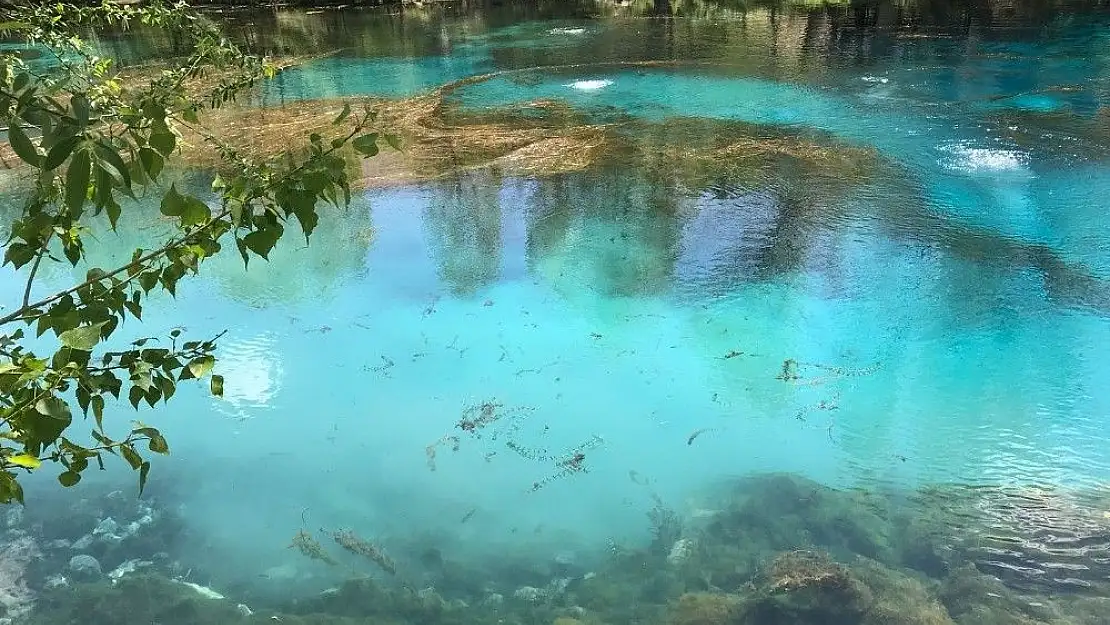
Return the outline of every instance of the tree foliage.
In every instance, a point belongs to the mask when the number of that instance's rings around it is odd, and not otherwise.
[[[95,7],[48,3],[13,9],[0,25],[0,37],[43,48],[53,56],[49,70],[35,69],[11,53],[0,55],[0,126],[6,126],[10,151],[33,182],[5,244],[4,264],[15,266],[26,280],[22,300],[6,307],[0,319],[0,502],[24,501],[19,476],[51,466],[60,467],[58,482],[73,487],[92,463],[103,469],[106,456],[120,455],[137,473],[141,493],[151,466],[144,453],[168,453],[169,445],[158,429],[137,422],[124,435],[113,435],[103,421],[106,403],[123,399],[136,409],[169,401],[182,381],[206,378],[213,394],[222,394],[223,378],[214,374],[216,337],[189,340],[176,330],[165,336],[123,341],[115,333],[127,319],[141,321],[146,298],[160,290],[174,296],[179,282],[232,242],[245,263],[253,256],[266,258],[294,219],[307,239],[318,222],[317,204],[347,205],[351,196],[343,150],[353,150],[368,158],[378,152],[378,135],[367,131],[375,116],[369,110],[352,115],[349,106],[335,121],[333,139],[312,134],[301,149],[291,150],[276,159],[252,160],[204,128],[204,114],[233,100],[276,71],[267,59],[243,53],[211,21],[182,5],[118,5],[107,2]],[[139,192],[161,194],[160,213],[176,225],[174,236],[134,251],[129,261],[115,268],[90,267],[83,282],[50,294],[35,294],[35,277],[43,263],[83,264],[95,224],[106,222],[114,229]],[[111,59],[99,57],[82,39],[82,33],[105,28],[126,29],[138,24],[171,31],[187,44],[187,54],[168,62],[158,73],[143,80],[123,79]],[[215,200],[205,201],[166,182],[183,131],[201,138],[223,163],[212,185]],[[88,422],[91,440],[75,427],[75,413]]]

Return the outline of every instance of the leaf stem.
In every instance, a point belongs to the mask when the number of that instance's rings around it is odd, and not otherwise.
[[[39,250],[36,256],[30,271],[26,284],[22,301],[22,309],[27,309],[30,298],[31,291],[34,279],[44,256],[46,256],[49,243],[53,235],[53,230],[47,236]]]

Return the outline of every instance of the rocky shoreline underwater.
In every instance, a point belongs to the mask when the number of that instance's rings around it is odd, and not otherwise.
[[[322,592],[286,589],[267,598],[255,591],[208,586],[219,575],[189,568],[182,538],[189,531],[182,511],[158,499],[140,500],[119,490],[51,506],[7,509],[0,551],[0,623],[38,625],[118,625],[122,624],[195,625],[274,623],[325,625],[881,625],[1105,625],[1110,607],[1110,494],[939,485],[907,493],[831,489],[795,475],[761,474],[718,485],[697,510],[681,514],[657,501],[645,520],[652,525],[651,541],[636,547],[612,545],[592,560],[561,552],[529,568],[498,566],[504,554],[491,554],[490,562],[458,562],[432,545],[421,553],[386,552],[392,545],[373,546],[348,532],[336,533],[329,550],[303,530],[297,537],[306,576],[330,575],[338,584]],[[346,557],[356,565],[335,567]]]

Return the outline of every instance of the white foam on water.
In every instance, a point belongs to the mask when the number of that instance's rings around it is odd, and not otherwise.
[[[548,31],[548,34],[557,35],[580,35],[585,34],[586,30],[585,28],[567,28],[564,27],[560,28],[553,28]]]
[[[1027,161],[1027,154],[1016,150],[973,147],[960,144],[956,145],[943,146],[941,150],[953,156],[940,164],[949,169],[967,172],[994,172],[1019,171],[1024,169]]]
[[[613,81],[608,79],[596,79],[594,80],[581,80],[570,83],[564,86],[574,89],[586,91],[598,90],[609,86],[613,84]]]

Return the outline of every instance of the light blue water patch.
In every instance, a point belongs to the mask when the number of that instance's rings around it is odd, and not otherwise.
[[[1070,108],[1067,99],[1056,96],[1044,94],[1028,94],[1006,98],[1001,98],[990,102],[982,107],[985,110],[1005,110],[1010,109],[1041,113],[1050,113],[1064,111]]]
[[[305,514],[322,527],[347,527],[390,543],[423,532],[446,536],[462,554],[509,545],[537,553],[627,539],[653,501],[628,487],[629,471],[653,480],[656,493],[683,510],[699,507],[683,494],[722,476],[758,471],[797,471],[833,485],[933,483],[939,481],[1080,485],[1110,479],[1110,451],[1101,443],[1109,401],[1110,357],[1092,347],[1110,342],[1110,321],[1058,307],[1046,296],[1037,271],[953,257],[943,249],[889,239],[868,220],[818,232],[809,240],[800,269],[754,279],[746,261],[779,236],[772,229],[782,201],[771,189],[734,200],[687,196],[679,217],[629,213],[640,183],[592,187],[597,195],[582,202],[555,194],[550,182],[475,176],[466,180],[359,196],[347,215],[326,214],[310,247],[289,236],[266,263],[254,262],[246,274],[234,253],[207,263],[201,279],[181,283],[178,298],[149,301],[143,326],[123,327],[124,336],[157,334],[180,322],[194,338],[229,330],[221,343],[219,372],[227,377],[223,400],[188,385],[150,420],[168,434],[174,456],[154,463],[153,483],[187,480],[186,510],[206,544],[194,556],[236,578],[227,561],[251,561],[249,576],[297,557],[284,548]],[[134,222],[111,248],[125,257],[148,225]],[[459,425],[487,402],[499,417],[472,431]],[[135,414],[129,407],[113,406],[105,421],[118,428]],[[45,272],[43,288],[66,281],[67,273]],[[22,282],[9,276],[3,290],[14,297]],[[566,470],[575,453],[585,454],[580,470]],[[460,526],[458,520],[474,508],[476,523]],[[639,277],[644,289],[616,288]],[[216,468],[220,478],[195,482]],[[544,534],[515,531],[543,525]],[[739,219],[747,228],[721,227]]]

